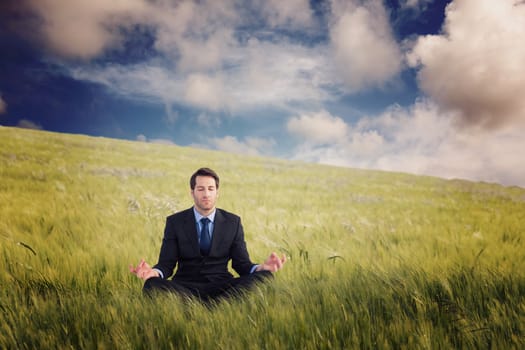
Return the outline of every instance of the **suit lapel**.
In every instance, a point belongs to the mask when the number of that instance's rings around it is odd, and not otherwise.
[[[224,239],[224,229],[226,225],[226,219],[222,213],[219,209],[216,209],[213,234],[212,239],[210,251],[210,256],[218,246],[220,246],[221,241]]]
[[[184,227],[183,231],[184,233],[192,244],[192,247],[196,255],[200,255],[200,249],[198,239],[198,235],[196,225],[195,216],[192,208],[187,210],[187,214],[184,221]]]

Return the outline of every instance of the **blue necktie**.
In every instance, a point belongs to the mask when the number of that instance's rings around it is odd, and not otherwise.
[[[208,222],[211,221],[207,218],[203,218],[199,221],[201,222],[200,243],[200,251],[203,256],[207,256],[209,253],[210,248],[211,244],[210,233],[209,234]]]

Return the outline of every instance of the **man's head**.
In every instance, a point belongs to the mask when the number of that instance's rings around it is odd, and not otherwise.
[[[208,168],[200,168],[191,176],[190,181],[191,194],[194,200],[195,206],[198,212],[202,215],[206,216],[210,214],[215,208],[216,201],[218,197],[219,177],[214,171]]]
[[[190,181],[190,186],[191,190],[194,190],[196,185],[196,178],[199,176],[205,176],[212,177],[215,181],[216,189],[220,188],[219,187],[219,176],[212,169],[208,168],[200,168],[191,176]]]

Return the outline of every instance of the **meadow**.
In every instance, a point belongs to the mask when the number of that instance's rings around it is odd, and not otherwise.
[[[244,156],[192,148],[0,127],[0,349],[519,349],[525,346],[525,188],[397,173],[332,167],[270,158]],[[287,255],[289,261],[270,284],[262,285],[241,299],[218,304],[210,309],[195,301],[168,295],[152,299],[142,297],[142,281],[129,273],[128,266],[144,258],[153,265],[158,256],[166,215],[192,206],[188,181],[191,174],[202,165],[212,167],[221,177],[219,206],[241,216],[252,261],[261,261],[272,251]]]

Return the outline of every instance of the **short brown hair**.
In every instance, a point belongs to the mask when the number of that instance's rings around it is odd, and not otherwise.
[[[212,169],[204,167],[199,169],[191,176],[190,181],[190,186],[191,190],[194,190],[196,183],[196,177],[199,176],[209,176],[214,178],[217,190],[219,187],[219,176]]]

